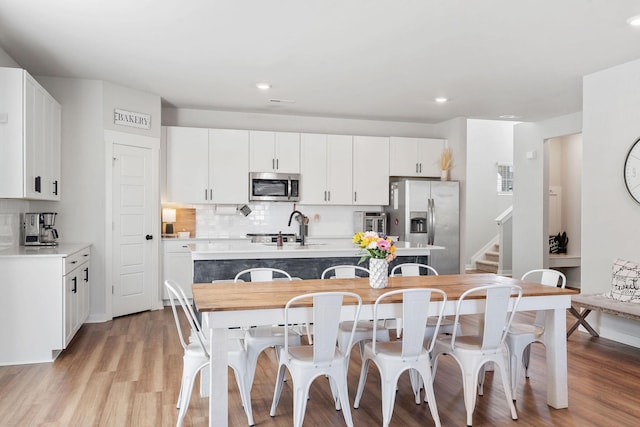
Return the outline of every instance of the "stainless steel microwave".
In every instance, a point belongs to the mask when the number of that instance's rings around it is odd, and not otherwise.
[[[249,182],[249,200],[254,201],[299,201],[300,195],[300,174],[262,173],[251,172]]]

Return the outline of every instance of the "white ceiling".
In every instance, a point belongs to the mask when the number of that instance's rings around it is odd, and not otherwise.
[[[0,0],[0,46],[31,74],[103,80],[160,95],[164,105],[176,107],[435,123],[458,116],[491,119],[507,114],[520,116],[520,120],[535,121],[582,110],[582,76],[640,57],[640,28],[629,28],[626,19],[640,12],[640,0],[625,0],[207,0]],[[273,88],[266,93],[255,89],[256,82],[269,81]],[[451,101],[441,106],[433,101],[436,96],[447,96]],[[271,103],[270,98],[296,101],[292,103]]]

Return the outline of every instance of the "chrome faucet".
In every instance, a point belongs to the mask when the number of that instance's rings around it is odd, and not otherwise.
[[[297,213],[296,220],[300,224],[299,226],[300,242],[301,246],[305,246],[305,223],[306,217],[300,211],[296,210],[294,210],[289,217],[288,226],[291,226],[291,223],[293,218]]]

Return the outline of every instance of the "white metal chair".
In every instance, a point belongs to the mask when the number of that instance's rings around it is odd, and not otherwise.
[[[353,426],[348,396],[347,377],[349,358],[349,353],[342,352],[336,345],[340,319],[345,297],[356,302],[350,309],[355,309],[354,321],[358,319],[362,303],[360,296],[350,292],[322,292],[302,295],[292,298],[286,305],[284,311],[285,325],[296,323],[307,314],[309,302],[313,302],[314,341],[312,345],[298,346],[290,346],[286,335],[284,347],[280,348],[279,367],[270,414],[274,417],[281,393],[287,368],[291,375],[293,391],[293,427],[302,427],[310,386],[314,379],[323,375],[328,376],[335,386],[342,408],[343,416],[348,426]],[[351,336],[355,333],[356,323],[353,323]],[[347,348],[351,348],[351,342],[347,342]]]
[[[426,264],[416,263],[404,263],[396,265],[392,269],[390,275],[394,277],[399,275],[404,276],[419,276],[423,270],[426,274],[424,275],[439,275],[435,268]],[[457,334],[462,335],[461,329],[459,324],[455,324],[451,319],[444,317],[441,322],[439,330],[439,333],[453,334],[454,328],[457,328]],[[428,319],[427,326],[425,330],[425,339],[429,339],[433,336],[436,319],[432,318]],[[402,327],[401,320],[396,326],[398,337]],[[399,270],[401,274],[397,274]],[[395,322],[399,322],[397,318]]]
[[[354,321],[345,321],[340,323],[338,334],[338,348],[344,353],[349,353],[353,345],[359,344],[360,355],[362,360],[364,357],[364,346],[365,342],[372,339],[374,330],[373,322],[367,321],[361,321],[355,322],[356,327],[355,332],[352,337]],[[333,279],[354,278],[358,277],[357,273],[358,271],[365,276],[369,276],[369,270],[361,266],[349,265],[339,265],[326,268],[321,275],[321,279],[329,278]],[[388,329],[383,327],[376,328],[376,336],[378,341],[389,341],[390,338]],[[336,410],[340,410],[340,402],[333,383],[331,384],[336,406]],[[347,348],[350,339],[351,341],[351,347]]]
[[[399,318],[403,319],[403,327],[402,340],[378,343],[373,333],[373,341],[366,344],[357,393],[354,403],[354,408],[358,408],[364,389],[370,360],[377,365],[381,379],[383,426],[388,426],[392,417],[396,394],[397,381],[402,373],[407,370],[419,373],[425,385],[425,399],[429,404],[429,408],[436,426],[441,426],[436,404],[432,377],[430,352],[432,351],[445,307],[447,298],[445,293],[437,289],[422,288],[391,291],[379,296],[374,305],[374,332],[379,318],[379,304],[390,303],[396,295],[402,295],[402,312]],[[424,337],[432,294],[439,294],[442,301],[435,325],[435,331],[427,348],[424,345]]]
[[[250,383],[250,390],[252,386],[259,356],[267,348],[274,347],[276,352],[276,356],[278,356],[278,348],[284,345],[285,339],[285,335],[289,335],[289,340],[296,345],[300,345],[300,336],[290,328],[286,328],[278,325],[259,325],[259,326],[248,328],[245,332],[244,339],[247,352],[247,359]],[[240,272],[234,277],[234,282],[245,282],[242,278],[244,276],[252,282],[262,281],[285,280],[294,280],[286,271],[273,268],[260,267],[247,269]]]
[[[440,355],[451,355],[461,368],[463,381],[463,391],[467,416],[467,425],[471,427],[473,413],[475,406],[480,374],[484,372],[484,365],[489,362],[493,362],[500,372],[506,397],[511,413],[512,419],[517,420],[517,413],[512,398],[508,372],[508,352],[505,342],[506,336],[514,316],[518,304],[522,296],[522,289],[516,285],[491,285],[473,288],[463,293],[458,302],[456,308],[455,322],[458,323],[463,305],[465,301],[479,294],[486,296],[483,328],[480,335],[468,335],[458,336],[455,332],[450,336],[441,336],[437,338],[434,350],[434,362],[433,371],[435,376]],[[517,293],[515,300],[510,308],[513,292]]]
[[[331,278],[354,278],[358,277],[356,272],[359,271],[368,276],[370,271],[363,267],[352,265],[340,265],[330,267],[324,270],[320,279]],[[371,340],[374,329],[373,322],[367,321],[358,321],[351,345],[359,344],[361,357],[364,353],[364,341]],[[340,350],[344,352],[348,351],[347,346],[353,327],[354,321],[345,321],[340,323],[338,335],[338,346]],[[377,338],[378,341],[389,341],[389,333],[387,328],[376,328]],[[333,276],[329,276],[333,273]]]
[[[544,344],[543,338],[545,329],[545,311],[538,311],[533,323],[525,323],[515,322],[512,324],[505,341],[509,350],[510,358],[510,367],[512,398],[516,400],[516,391],[519,378],[519,374],[523,366],[525,370],[525,377],[529,379],[528,369],[530,361],[530,356],[531,344],[537,342]],[[521,279],[523,281],[534,281],[548,286],[565,288],[566,284],[566,278],[564,274],[556,270],[546,269],[536,269],[526,272]]]
[[[196,375],[205,367],[210,364],[210,355],[208,351],[208,344],[201,326],[197,320],[192,308],[188,303],[186,296],[180,287],[174,281],[166,280],[165,285],[168,292],[180,342],[184,350],[183,363],[183,371],[177,406],[179,410],[177,423],[177,427],[182,425],[190,400]],[[241,340],[230,338],[228,342],[228,365],[233,369],[243,405],[249,425],[254,425],[251,402],[249,373],[247,369],[247,354]],[[177,306],[180,305],[189,325],[192,339],[188,344],[184,337]]]
[[[455,328],[457,335],[462,335],[461,327],[459,323],[457,324],[451,319],[444,317],[441,319],[430,317],[427,321],[424,338],[426,340],[430,340],[436,333],[436,323],[440,320],[440,326],[437,333],[453,334]],[[406,276],[420,276],[422,271],[427,275],[438,275],[437,270],[433,267],[426,264],[416,263],[403,263],[393,267],[391,271],[391,276],[394,277],[399,275]],[[423,386],[423,382],[415,370],[410,370],[410,380],[415,397],[415,404],[421,404],[420,390]],[[402,319],[395,319],[396,334],[399,339],[402,328]]]

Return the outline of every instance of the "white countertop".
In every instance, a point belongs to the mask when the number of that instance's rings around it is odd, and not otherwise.
[[[279,248],[274,244],[253,243],[245,242],[233,242],[225,243],[222,239],[212,243],[190,243],[188,246],[191,251],[193,260],[255,259],[290,258],[314,258],[337,257],[357,257],[362,256],[363,252],[351,242],[344,241],[335,243],[328,242],[324,239],[311,240],[308,245],[302,246],[298,243],[288,243]],[[406,242],[396,242],[396,256],[428,256],[431,250],[441,250],[445,247],[438,246],[413,244]]]
[[[22,257],[26,256],[33,257],[65,257],[77,252],[89,246],[89,243],[61,243],[56,246],[11,246],[0,250],[0,258],[7,257]]]

